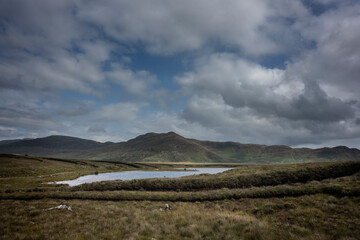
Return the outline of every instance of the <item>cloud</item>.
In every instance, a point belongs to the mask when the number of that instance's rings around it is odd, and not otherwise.
[[[24,53],[20,59],[2,61],[0,65],[0,71],[1,75],[0,80],[0,85],[4,88],[8,88],[22,90],[33,90],[45,92],[49,92],[59,90],[70,90],[96,94],[93,89],[94,85],[104,82],[105,78],[101,71],[101,62],[94,61],[90,58],[88,53],[74,55],[64,50],[60,50],[53,55],[54,59],[50,60],[40,56],[30,56]]]
[[[72,102],[71,104],[63,106],[56,110],[56,113],[60,115],[61,116],[70,117],[74,117],[83,116],[88,114],[93,110],[94,104],[93,102],[89,101],[80,101],[76,102]]]
[[[98,111],[93,114],[95,119],[98,121],[105,121],[115,122],[119,123],[133,120],[137,118],[137,115],[140,109],[146,105],[145,103],[123,102],[119,102],[121,103],[105,105],[101,107]]]
[[[177,78],[178,82],[188,90],[203,91],[221,95],[226,104],[237,108],[246,107],[250,108],[265,116],[269,115],[273,115],[292,120],[311,120],[336,121],[353,117],[354,113],[350,105],[334,97],[330,97],[319,87],[315,81],[305,81],[302,79],[291,80],[286,78],[287,70],[272,69],[268,69],[259,65],[237,57],[231,54],[214,54],[206,58],[200,59],[194,72],[189,72]]]
[[[358,92],[360,71],[360,47],[359,42],[360,4],[353,0],[318,0],[314,1],[262,0],[201,0],[197,1],[133,0],[77,1],[67,0],[56,2],[43,0],[22,2],[6,0],[0,2],[0,136],[41,136],[52,133],[67,134],[101,140],[124,140],[142,133],[154,131],[160,132],[175,131],[187,137],[217,140],[229,140],[273,144],[278,143],[298,145],[336,143],[342,142],[354,145],[360,137],[360,101]],[[172,60],[180,58],[185,63],[177,69],[185,68],[187,72],[180,72],[174,79],[165,71],[151,72],[151,65],[156,65],[159,58]],[[135,56],[143,56],[154,61],[146,71]]]
[[[0,137],[3,138],[13,138],[17,137],[18,133],[18,130],[16,128],[10,127],[6,127],[0,126]]]
[[[11,138],[20,138],[37,136],[37,134],[41,134],[49,129],[61,129],[62,125],[61,123],[56,123],[52,117],[48,104],[40,101],[37,98],[33,93],[25,92],[21,92],[13,90],[4,89],[0,89],[0,98],[1,102],[0,109],[0,126],[6,129],[17,129],[11,132],[14,134]],[[0,135],[0,139],[10,137],[6,132],[0,132],[5,135]]]
[[[3,33],[1,34],[0,43],[1,48],[5,50],[4,54],[15,53],[24,50],[34,54],[48,55],[60,48],[66,47],[71,48],[71,41],[75,39],[80,39],[89,30],[84,30],[82,25],[76,20],[73,12],[75,9],[75,4],[71,1],[52,2],[44,0],[36,1],[17,2],[17,1],[6,0],[0,2],[0,13]]]
[[[309,131],[301,127],[293,128],[281,122],[277,117],[273,116],[264,117],[259,115],[253,110],[249,108],[236,108],[226,104],[220,95],[216,96],[218,97],[210,96],[193,97],[184,111],[182,117],[188,121],[188,122],[197,123],[208,129],[211,129],[217,133],[217,139],[212,139],[214,140],[239,141],[245,143],[276,144],[283,143],[284,139],[283,138],[287,136],[304,136]]]
[[[105,76],[101,73],[102,62],[108,58],[113,45],[96,39],[97,33],[77,19],[75,14],[77,6],[73,1],[50,2],[46,1],[31,1],[22,2],[4,1],[0,2],[0,21],[1,25],[0,44],[1,51],[0,62],[0,87],[5,88],[16,89],[21,91],[28,90],[32,91],[53,92],[59,90],[65,90],[80,91],[86,93],[95,94],[94,87],[105,80]]]
[[[215,139],[220,140],[221,135],[214,130],[206,127],[196,122],[192,122],[187,120],[182,117],[180,113],[175,113],[163,112],[160,111],[147,114],[146,117],[138,118],[127,125],[126,131],[123,131],[123,135],[127,139],[132,138],[144,133],[151,132],[155,132],[162,133],[166,132],[173,131],[181,135],[189,138],[204,139]]]
[[[231,54],[213,54],[207,57],[200,58],[196,63],[194,70],[177,77],[179,84],[183,86],[185,92],[189,93],[193,96],[188,103],[183,112],[183,117],[190,122],[196,122],[208,128],[214,129],[219,133],[233,139],[251,140],[264,143],[299,144],[307,142],[319,142],[340,137],[351,138],[359,134],[360,128],[355,127],[354,120],[358,111],[354,104],[343,100],[336,96],[329,96],[315,80],[310,80],[298,73],[294,74],[293,70],[270,69]],[[268,138],[263,136],[271,136],[271,140]]]
[[[288,68],[288,75],[299,76],[305,79],[316,80],[326,90],[328,94],[335,95],[342,91],[347,93],[341,96],[348,99],[354,97],[358,97],[358,90],[360,87],[360,81],[358,81],[360,74],[360,44],[358,40],[360,36],[358,29],[360,22],[360,4],[353,4],[347,7],[347,5],[335,10],[330,10],[319,16],[310,18],[299,23],[297,27],[303,36],[311,40],[316,42],[316,49],[311,49],[306,51],[293,62]]]
[[[247,107],[241,108],[232,107],[226,104],[220,95],[216,96],[195,96],[190,100],[181,117],[185,119],[188,123],[196,123],[207,129],[214,131],[216,138],[212,140],[227,140],[237,141],[245,143],[253,143],[273,145],[274,144],[283,144],[297,146],[307,144],[321,145],[325,142],[331,142],[332,140],[345,139],[350,146],[357,146],[353,141],[351,144],[351,139],[358,138],[360,133],[360,128],[355,126],[352,121],[329,122],[322,123],[314,121],[304,120],[285,120],[279,116],[273,115],[264,116],[257,113],[257,111]]]
[[[158,82],[156,75],[144,70],[140,71],[134,71],[124,68],[121,64],[115,63],[117,64],[112,64],[112,70],[107,73],[107,76],[109,80],[120,85],[127,92],[139,96],[145,96],[149,87],[154,84]]]
[[[32,109],[27,109],[25,108],[21,109],[1,107],[0,110],[0,126],[10,127],[16,127],[30,131],[45,129],[50,129],[58,127],[59,125],[53,121],[50,116],[43,112]],[[22,106],[17,106],[20,107]]]
[[[316,0],[313,2],[315,2],[325,5],[333,4],[340,5],[345,5],[353,3],[356,3],[356,0]]]
[[[225,2],[220,0],[200,0],[195,2],[188,0],[171,2],[160,0],[145,1],[141,0],[129,1],[119,1],[107,0],[100,3],[96,1],[88,1],[78,10],[77,17],[81,20],[101,27],[106,34],[121,42],[130,43],[143,43],[149,52],[159,54],[168,54],[185,51],[197,50],[212,42],[217,42],[222,45],[235,47],[251,55],[274,53],[285,50],[282,45],[269,36],[267,30],[275,31],[275,25],[287,25],[284,20],[290,17],[307,14],[307,10],[303,6],[300,1],[292,1],[293,3],[281,0],[273,1],[269,5],[268,1],[260,0],[249,0],[243,1],[229,0]],[[280,34],[284,28],[280,27],[276,32]]]
[[[88,132],[91,133],[107,133],[106,129],[102,127],[98,126],[90,126],[92,127],[88,128]]]

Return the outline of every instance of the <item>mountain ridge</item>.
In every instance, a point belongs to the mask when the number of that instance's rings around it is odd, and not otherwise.
[[[315,149],[307,148],[294,148],[284,145],[272,145],[246,144],[235,142],[224,142],[206,141],[186,138],[174,132],[162,133],[156,133],[152,132],[138,136],[125,142],[120,142],[116,143],[110,142],[103,143],[91,140],[67,136],[55,135],[42,138],[18,140],[20,139],[0,141],[0,153],[25,154],[52,157],[112,161],[145,162],[236,162],[263,163],[287,163],[302,162],[335,161],[360,160],[360,150],[355,148],[349,148],[345,146],[339,146],[331,148],[327,147]]]

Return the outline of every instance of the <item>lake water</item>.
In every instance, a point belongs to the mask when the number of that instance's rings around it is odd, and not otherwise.
[[[159,178],[174,178],[193,175],[206,174],[214,174],[224,172],[233,168],[185,168],[192,171],[131,171],[115,172],[103,173],[95,175],[89,175],[83,176],[73,180],[63,181],[58,181],[54,183],[59,184],[67,184],[72,187],[72,186],[76,186],[81,184],[88,183],[103,181],[116,180],[131,180],[136,179]]]

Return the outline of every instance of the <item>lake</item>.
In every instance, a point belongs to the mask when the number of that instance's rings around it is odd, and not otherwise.
[[[185,168],[190,171],[133,171],[113,172],[90,175],[83,176],[73,180],[63,181],[58,181],[54,183],[59,184],[67,184],[71,187],[86,183],[115,180],[131,180],[136,179],[159,178],[176,178],[186,176],[204,174],[215,174],[223,172],[233,168]]]

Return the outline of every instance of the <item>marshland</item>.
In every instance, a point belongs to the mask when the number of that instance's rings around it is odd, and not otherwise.
[[[0,160],[1,239],[131,239],[358,239],[360,219],[360,162],[333,162],[286,164],[203,164],[181,163],[123,163],[61,159],[3,154]],[[175,178],[144,179],[107,181],[84,184],[73,187],[62,184],[48,184],[57,181],[75,179],[83,175],[123,171],[156,170],[160,171],[195,167],[224,167],[232,169],[218,174],[204,174]],[[71,206],[72,211],[57,209],[49,211],[44,210],[61,204]],[[164,210],[164,204],[168,204],[171,210]]]

